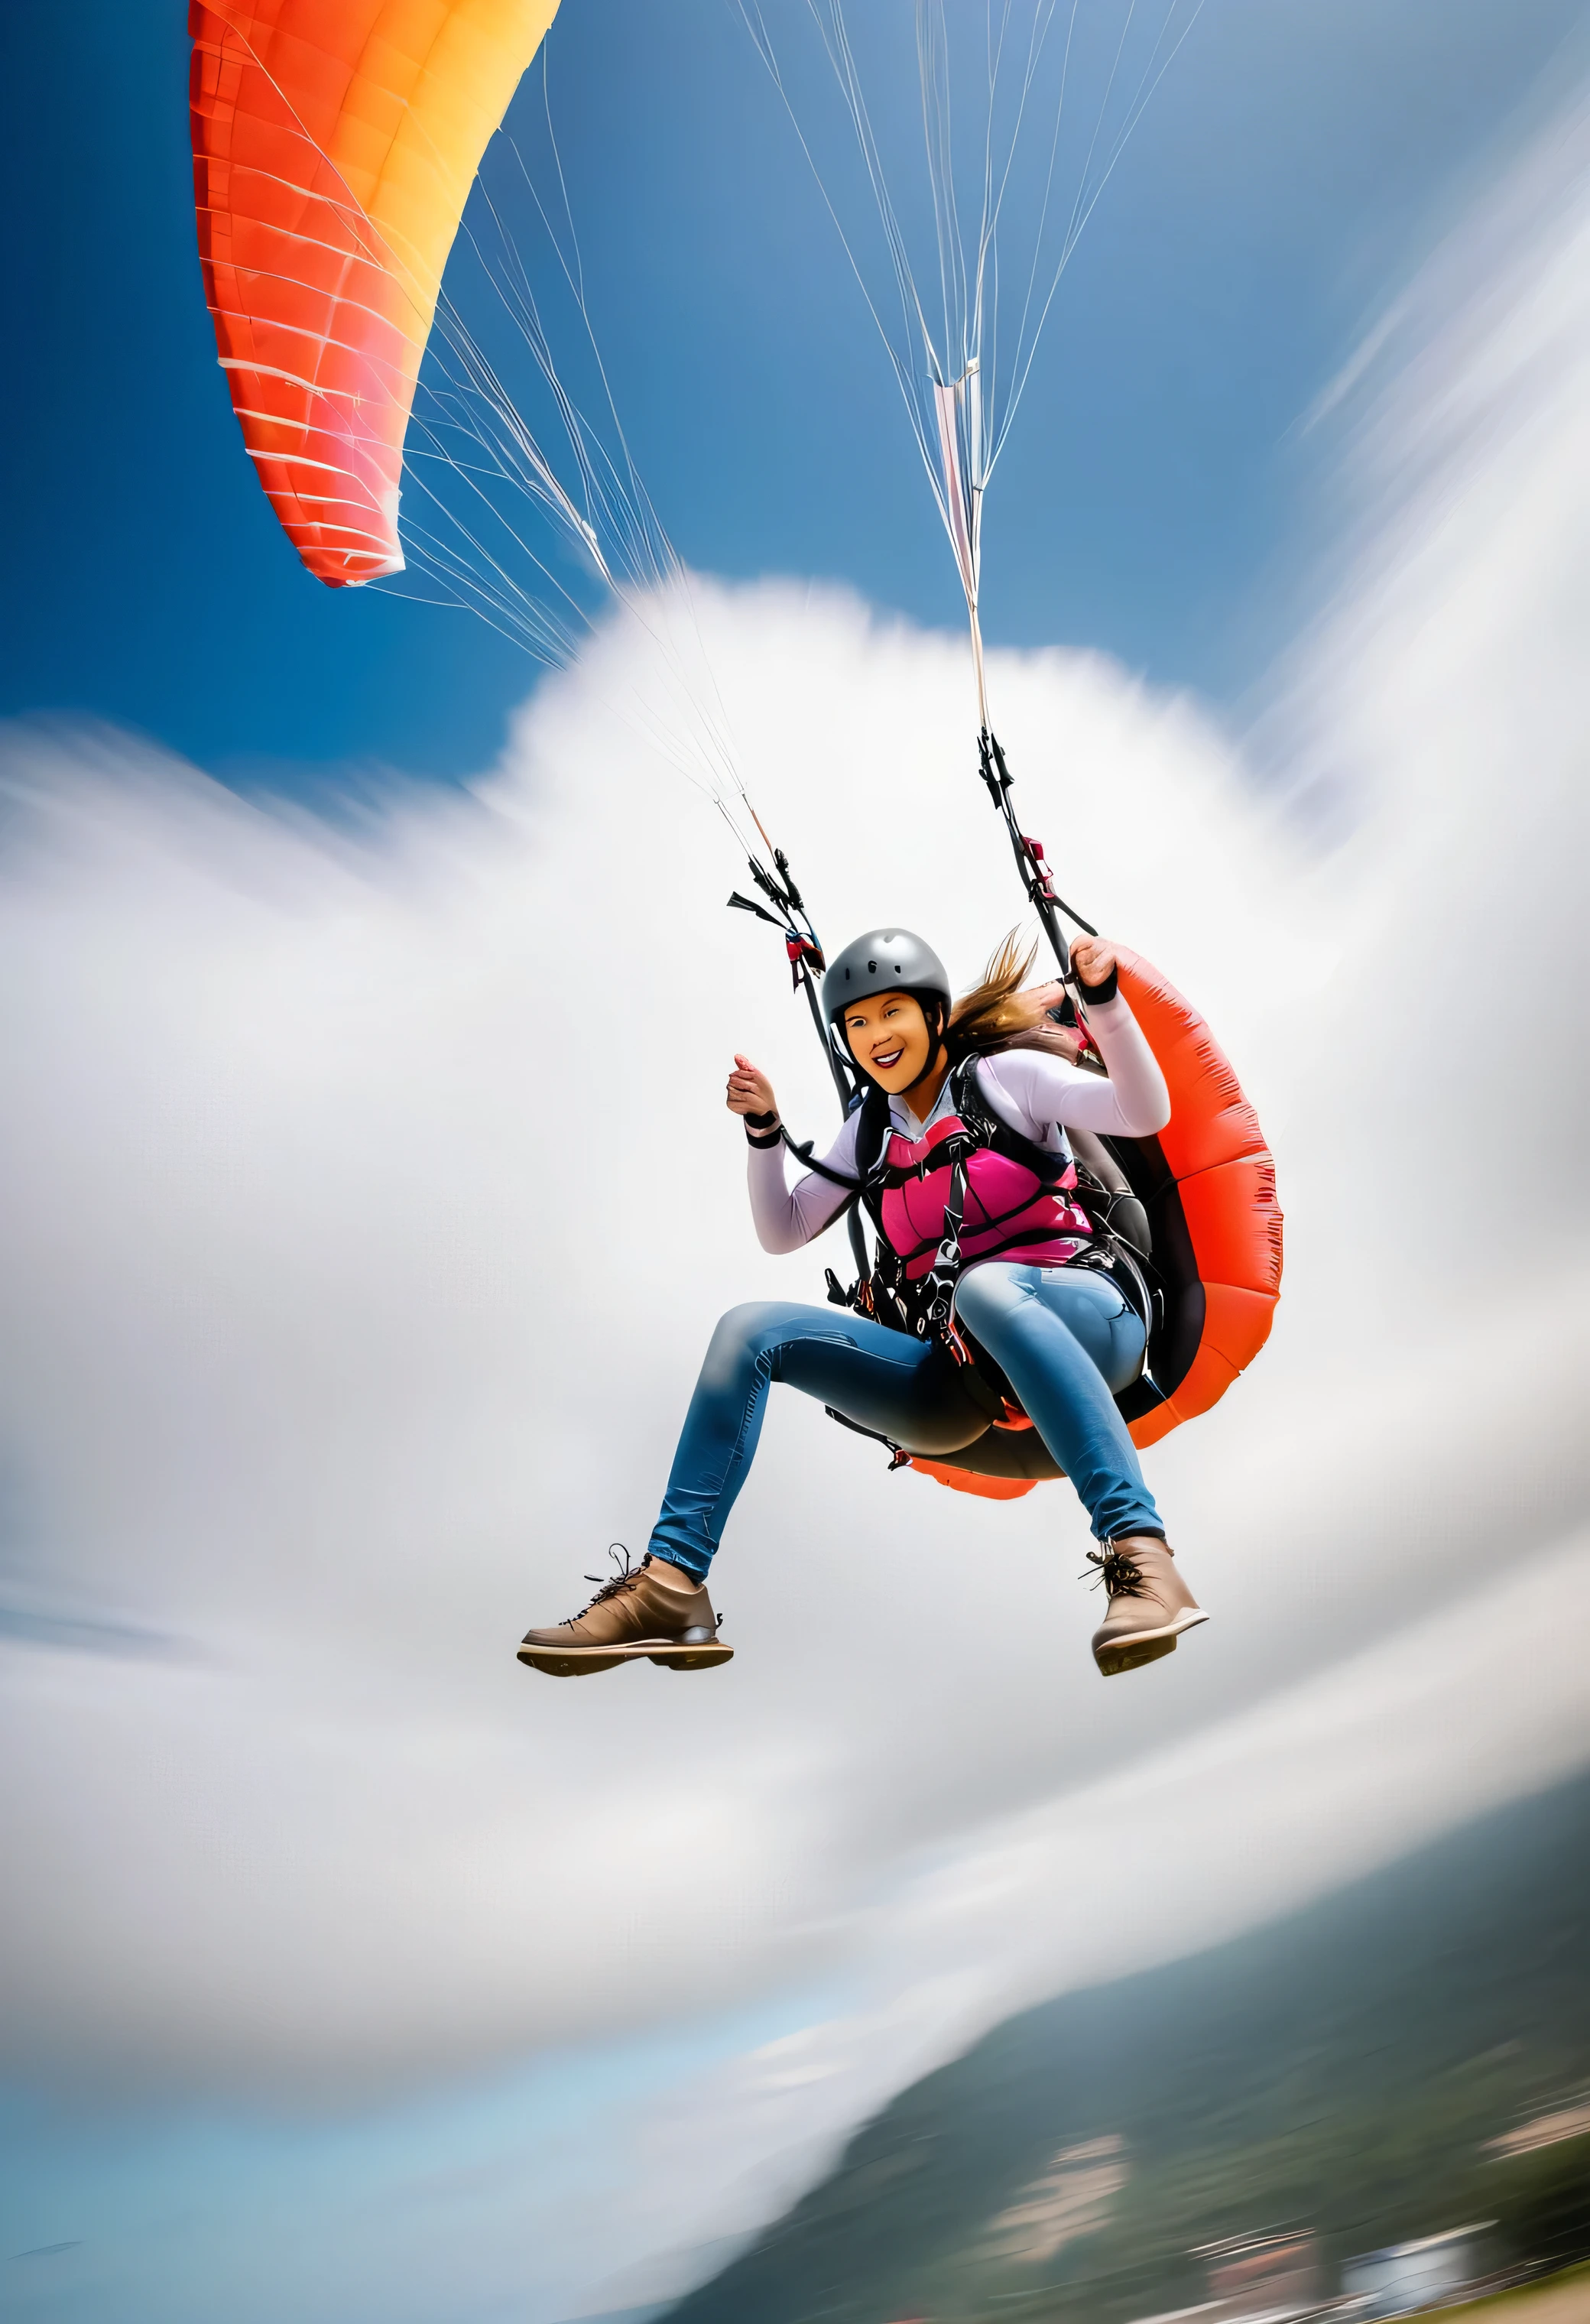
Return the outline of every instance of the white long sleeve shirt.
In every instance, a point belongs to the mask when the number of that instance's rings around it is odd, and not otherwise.
[[[1170,1120],[1170,1098],[1163,1076],[1124,997],[1089,1007],[1088,1027],[1107,1069],[1107,1079],[1037,1050],[1013,1050],[979,1060],[975,1069],[978,1089],[993,1111],[1037,1147],[1050,1152],[1064,1152],[1063,1128],[1070,1127],[1106,1135],[1144,1137],[1157,1132]],[[787,1184],[785,1145],[749,1148],[748,1180],[753,1221],[760,1245],[770,1253],[792,1252],[823,1233],[846,1204],[847,1192],[812,1171]],[[890,1128],[915,1141],[952,1106],[948,1075],[926,1120],[919,1120],[899,1097],[890,1100]],[[823,1159],[828,1168],[854,1178],[859,1111],[851,1113]]]

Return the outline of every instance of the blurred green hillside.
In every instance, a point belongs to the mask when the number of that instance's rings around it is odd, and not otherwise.
[[[1309,2226],[1319,2235],[1327,2292],[1346,2255],[1481,2219],[1497,2222],[1485,2242],[1493,2262],[1590,2256],[1590,2135],[1508,2155],[1486,2144],[1590,2094],[1590,1777],[1507,1808],[1295,1914],[1196,1957],[1045,2004],[1002,2024],[964,2056],[906,2089],[852,2139],[832,2172],[720,2274],[669,2310],[669,2324],[964,2324],[1113,2323],[1193,2305],[1209,2297],[1199,2247],[1225,2237]]]

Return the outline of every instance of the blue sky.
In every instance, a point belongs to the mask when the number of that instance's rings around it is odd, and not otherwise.
[[[1332,5],[1211,0],[1089,226],[1062,299],[989,513],[986,620],[991,641],[1095,643],[1156,677],[1229,702],[1254,682],[1295,618],[1316,472],[1295,427],[1381,299],[1418,259],[1584,12],[1571,0],[1332,0]],[[182,8],[92,0],[71,12],[8,11],[0,145],[12,361],[4,376],[6,622],[0,641],[0,712],[87,712],[145,730],[225,778],[300,788],[324,769],[392,767],[419,777],[458,777],[490,762],[533,673],[474,621],[311,586],[277,535],[240,447],[200,300],[191,226]],[[685,557],[708,571],[838,577],[921,622],[956,621],[954,581],[880,355],[780,111],[728,0],[584,0],[565,7],[550,48],[556,109],[603,348],[656,503]]]
[[[1516,1014],[1510,1053],[1570,1216],[1585,1150],[1557,1046],[1586,981],[1579,876],[1585,721],[1583,171],[1565,195],[1533,144],[1585,14],[1556,0],[1211,0],[1084,240],[988,513],[987,623],[996,645],[1098,645],[1116,662],[1007,656],[998,673],[1040,800],[1089,766],[1067,835],[1102,899],[1218,1016],[1277,1149],[1291,1240],[1280,1330],[1250,1381],[1156,1459],[1220,1609],[1155,1692],[1084,1692],[1086,1617],[1052,1499],[988,1514],[864,1461],[812,1414],[770,1421],[726,1604],[742,1648],[718,1692],[526,1691],[510,1639],[650,1505],[698,1345],[729,1300],[790,1287],[749,1242],[734,1148],[702,1138],[731,1028],[828,1102],[779,979],[744,975],[758,935],[720,908],[731,871],[578,672],[511,730],[536,671],[474,621],[308,580],[258,494],[215,363],[192,243],[180,7],[10,11],[0,31],[8,316],[0,709],[54,722],[5,736],[0,1046],[11,1122],[0,1159],[0,1655],[9,1765],[0,1854],[23,1868],[0,1976],[8,2077],[0,2107],[0,2297],[51,2323],[538,2323],[627,2297],[630,2263],[737,2229],[884,2092],[991,2015],[1122,1966],[1122,1943],[1206,1941],[1583,1758],[1574,1609],[1590,1601],[1574,1318],[1557,1268],[1453,1282],[1472,1193],[1447,1173],[1420,1212],[1356,1222],[1358,1275],[1340,1264],[1341,1120],[1371,1118],[1392,1179],[1472,1133],[1470,1028],[1450,1004],[1475,914],[1526,924],[1551,1006]],[[933,906],[969,965],[1010,906],[998,851],[960,847],[968,690],[955,579],[884,364],[775,99],[726,0],[564,0],[553,89],[603,346],[653,498],[683,553],[708,576],[791,576],[788,592],[703,593],[757,789],[815,836],[807,879],[861,926],[880,873]],[[613,1238],[637,1197],[631,1146],[547,1138],[544,1092],[592,1087],[587,1026],[545,1006],[576,945],[666,1169],[668,1232]],[[1356,787],[1327,893],[1257,795],[1233,735],[1282,653],[1305,665],[1287,733]],[[1571,1612],[1528,1672],[1495,1666],[1521,1531]],[[1410,281],[1364,436],[1300,418]],[[997,1670],[971,1670],[952,1622],[971,1548],[1020,1627]],[[733,994],[734,1019],[667,1006],[653,864],[704,989]],[[255,813],[257,786],[310,799],[351,772],[373,784],[384,821]],[[804,1576],[846,1624],[818,1656],[788,1605]],[[870,773],[900,735],[918,814]],[[509,740],[500,783],[457,793]]]

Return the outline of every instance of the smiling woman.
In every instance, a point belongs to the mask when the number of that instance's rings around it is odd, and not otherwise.
[[[1206,1617],[1181,1576],[1139,1463],[1128,1418],[1158,1435],[1181,1417],[1148,1369],[1170,1303],[1151,1284],[1175,1283],[1176,1240],[1163,1277],[1152,1268],[1147,1215],[1114,1156],[1171,1130],[1172,1093],[1122,987],[1123,972],[1164,1013],[1168,990],[1104,939],[1084,936],[1071,949],[1071,1025],[1058,1023],[1059,985],[1021,990],[1032,963],[1009,939],[959,1005],[939,955],[911,931],[885,927],[859,936],[825,972],[822,1006],[853,1061],[864,1092],[829,1152],[791,1189],[785,1176],[786,1132],[771,1082],[747,1056],[737,1055],[726,1102],[747,1127],[752,1218],[766,1250],[795,1251],[859,1203],[878,1230],[878,1263],[840,1302],[850,1314],[776,1302],[737,1308],[722,1318],[696,1385],[660,1512],[640,1567],[624,1566],[578,1617],[526,1634],[519,1659],[554,1676],[583,1675],[644,1657],[670,1669],[706,1669],[729,1660],[704,1582],[754,1455],[771,1382],[782,1381],[821,1401],[835,1418],[972,1490],[981,1441],[997,1433],[1022,1446],[994,1495],[1026,1490],[1038,1475],[1069,1476],[1091,1520],[1107,1611],[1092,1641],[1097,1666],[1107,1677],[1163,1657]],[[1213,1402],[1267,1334],[1280,1273],[1280,1216],[1256,1123],[1218,1052],[1194,1039],[1190,1047],[1218,1096],[1222,1130],[1194,1102],[1179,1127],[1220,1203],[1237,1211],[1236,1316],[1219,1308],[1205,1351],[1203,1285],[1197,1279],[1196,1358],[1180,1356],[1190,1411]],[[1181,1011],[1178,1062],[1186,1085],[1188,1011]]]

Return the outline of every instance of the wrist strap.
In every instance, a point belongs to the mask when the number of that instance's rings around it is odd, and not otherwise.
[[[742,1116],[748,1144],[761,1150],[781,1143],[783,1133],[777,1111]]]
[[[1079,988],[1085,1005],[1102,1006],[1117,998],[1118,988],[1118,971],[1113,968],[1100,985],[1091,986],[1079,980]]]

